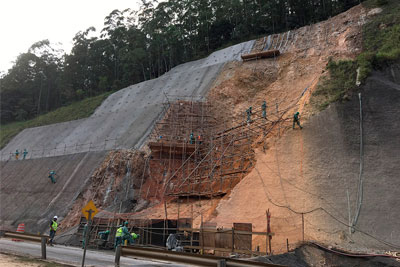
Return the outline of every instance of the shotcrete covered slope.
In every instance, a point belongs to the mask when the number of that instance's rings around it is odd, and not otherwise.
[[[140,147],[151,129],[156,119],[162,114],[162,104],[165,100],[165,94],[176,98],[180,96],[191,96],[196,97],[205,95],[212,83],[219,73],[224,63],[234,60],[239,60],[241,54],[250,51],[254,41],[249,41],[215,52],[206,58],[177,66],[158,78],[130,86],[111,95],[104,102],[90,118],[46,126],[27,129],[18,135],[1,151],[3,160],[7,159],[17,149],[28,149],[30,158],[34,158],[68,154],[90,151],[97,151],[115,148],[123,148]]]
[[[25,223],[25,228],[27,232],[47,231],[50,219],[55,215],[62,217],[66,215],[77,197],[85,186],[94,170],[104,158],[105,152],[90,152],[70,155],[37,159],[32,159],[21,161],[13,161],[1,162],[0,207],[0,223],[3,228],[10,228],[14,230],[19,223]],[[56,170],[57,174],[56,183],[52,184],[48,178],[49,170]]]
[[[239,59],[241,54],[250,50],[253,44],[253,40],[227,48],[214,53],[204,59],[179,65],[159,78],[128,87],[115,93],[105,100],[92,116],[86,119],[27,129],[14,138],[2,151],[1,174],[1,182],[0,189],[1,195],[0,210],[2,227],[14,229],[18,223],[25,223],[27,232],[43,231],[48,229],[47,222],[55,215],[62,217],[68,213],[75,200],[85,187],[91,174],[99,165],[104,158],[104,151],[113,148],[129,148],[141,145],[154,122],[160,115],[166,93],[170,97],[189,96],[198,97],[204,96],[225,62]],[[29,151],[27,160],[8,160],[15,149],[25,149]],[[50,170],[54,170],[58,173],[57,183],[53,185],[47,177]]]
[[[400,232],[399,223],[400,191],[399,184],[400,162],[399,154],[400,148],[400,124],[396,117],[400,110],[400,65],[394,65],[383,73],[375,73],[361,90],[362,102],[362,133],[363,151],[360,157],[360,107],[358,97],[355,93],[350,101],[333,105],[319,114],[310,118],[302,130],[289,130],[283,138],[271,142],[271,148],[265,152],[257,151],[257,162],[253,171],[235,187],[230,197],[220,202],[213,220],[220,225],[232,221],[241,221],[252,222],[256,230],[265,230],[265,210],[269,208],[272,214],[271,223],[272,231],[276,233],[273,239],[273,248],[277,251],[285,249],[287,237],[291,243],[302,240],[302,212],[304,216],[305,239],[323,241],[346,248],[359,250],[378,249],[400,249]],[[355,232],[350,234],[348,225],[354,223]],[[361,180],[359,178],[361,160],[363,162]],[[362,193],[361,202],[357,199]],[[359,210],[358,220],[354,222]],[[260,239],[260,245],[266,242]]]

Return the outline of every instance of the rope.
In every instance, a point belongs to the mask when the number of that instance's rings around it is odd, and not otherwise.
[[[357,208],[352,224],[351,223],[352,228],[356,225],[358,220],[362,204],[363,198],[363,177],[362,179],[363,169],[364,156],[363,145],[363,126],[362,121],[363,123],[362,110],[362,102],[361,93],[358,94],[359,99],[360,111],[360,123],[359,127],[360,129],[360,161],[359,180],[357,196]],[[353,228],[351,232],[354,232]]]
[[[256,166],[254,167],[263,185],[263,187],[267,200],[273,205],[280,208],[284,208],[296,214],[302,215],[309,214],[313,213],[317,211],[322,211],[328,215],[333,219],[343,225],[347,227],[351,227],[350,225],[342,221],[322,207],[318,207],[307,211],[297,211],[286,205],[282,205],[277,203],[272,200],[260,173]],[[400,245],[393,244],[389,242],[383,240],[374,236],[355,227],[353,227],[354,229],[363,234],[379,242],[391,247],[399,249]]]

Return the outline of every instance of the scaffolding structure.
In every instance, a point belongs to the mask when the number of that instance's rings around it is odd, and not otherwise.
[[[229,116],[218,114],[221,107],[214,107],[208,102],[202,99],[190,99],[171,101],[167,99],[164,105],[164,118],[157,122],[149,138],[148,146],[152,152],[143,165],[144,170],[139,192],[139,196],[147,200],[156,199],[155,203],[163,203],[165,212],[163,219],[149,219],[147,214],[144,218],[132,217],[128,214],[114,213],[105,218],[94,218],[91,236],[93,241],[92,246],[98,239],[98,233],[107,229],[111,231],[108,243],[110,247],[114,241],[115,231],[123,221],[129,221],[129,230],[141,235],[136,245],[153,246],[164,246],[169,234],[176,234],[185,250],[193,252],[208,250],[218,251],[222,253],[235,252],[247,254],[257,254],[252,245],[252,235],[259,235],[266,236],[269,241],[270,232],[253,232],[251,224],[240,224],[234,223],[232,228],[219,229],[215,224],[210,227],[209,222],[203,222],[203,215],[200,211],[194,216],[194,204],[197,199],[220,197],[228,193],[251,170],[255,160],[254,153],[255,146],[260,143],[270,134],[280,134],[281,122],[288,120],[287,112],[294,107],[297,103],[290,104],[283,109],[278,109],[280,102],[267,109],[266,103],[246,110],[235,116]],[[177,209],[168,215],[167,202],[177,202]],[[180,205],[184,203],[186,199],[191,211],[180,212]],[[194,223],[196,215],[201,215],[201,224]],[[82,220],[78,235],[83,231],[84,218]],[[147,180],[143,181],[146,172]]]
[[[276,115],[272,121],[267,118],[262,106],[251,109],[249,116],[244,112],[243,116],[234,117],[222,121],[218,120],[214,109],[208,101],[177,100],[173,102],[169,101],[164,103],[165,113],[164,119],[156,123],[148,144],[151,151],[151,156],[149,167],[151,172],[150,179],[158,180],[158,189],[153,192],[153,196],[159,198],[167,196],[176,197],[215,197],[224,195],[232,189],[251,169],[254,162],[254,152],[253,148],[254,140],[261,135],[266,135],[282,118]]]

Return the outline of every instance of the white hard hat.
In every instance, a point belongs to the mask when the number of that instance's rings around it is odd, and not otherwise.
[[[55,219],[58,219],[58,217],[56,216],[52,217]]]

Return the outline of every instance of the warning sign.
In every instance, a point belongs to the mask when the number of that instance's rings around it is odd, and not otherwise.
[[[87,204],[82,210],[82,212],[86,219],[89,220],[89,215],[91,220],[98,212],[98,211],[95,205],[91,199]]]

